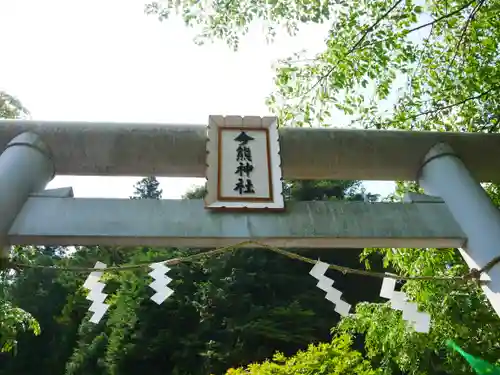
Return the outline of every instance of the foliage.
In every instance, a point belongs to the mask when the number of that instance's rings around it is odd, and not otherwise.
[[[151,306],[143,275],[137,275],[121,284],[105,325],[106,334],[101,349],[92,357],[85,356],[85,350],[95,339],[95,333],[88,332],[89,339],[81,340],[79,365],[72,367],[68,374],[78,374],[91,370],[84,363],[95,363],[101,358],[105,358],[99,371],[112,374],[125,372],[137,368],[154,373],[167,369],[171,374],[194,374],[221,373],[229,366],[238,366],[267,358],[278,349],[290,355],[312,341],[327,340],[329,328],[338,321],[337,315],[333,313],[331,304],[324,299],[323,293],[315,288],[315,281],[307,274],[310,266],[270,253],[249,249],[226,254],[215,259],[209,258],[199,263],[174,268],[169,275],[175,280],[170,284],[176,293],[160,306]],[[338,278],[339,285],[351,301],[373,299],[379,287],[376,283],[360,292],[347,277]],[[321,253],[322,259],[355,266],[359,263],[356,251],[327,253],[311,250],[306,255],[316,257]],[[321,183],[326,190],[326,198],[334,191],[339,194],[338,199],[356,194],[358,189],[354,188],[346,194],[342,189],[333,189],[339,182]],[[207,188],[203,186],[186,193],[185,198],[203,198]],[[158,360],[166,350],[171,354],[162,361],[162,367],[158,368]],[[302,199],[312,199],[312,195],[302,194]],[[339,183],[346,189],[355,184]],[[126,304],[119,302],[124,298],[128,298]],[[163,255],[168,254],[172,250],[165,249]]]
[[[376,201],[381,197],[377,194],[367,193],[360,181],[343,181],[321,180],[316,181],[308,180],[286,180],[284,184],[283,192],[285,200],[304,201],[333,200],[340,200],[357,201],[361,200]],[[204,199],[207,193],[207,184],[192,189],[183,196],[183,199]]]
[[[333,338],[329,343],[312,344],[304,351],[300,351],[292,357],[288,358],[281,353],[274,354],[273,361],[267,361],[261,364],[251,364],[245,369],[241,368],[237,369],[229,369],[225,375],[278,375],[299,374],[332,375],[336,374],[341,375],[375,375],[379,373],[378,371],[373,369],[370,363],[364,359],[361,353],[351,349],[351,336],[344,334]]]
[[[18,99],[11,95],[5,92],[0,91],[0,119],[10,119],[23,118],[28,116],[29,112],[22,104]]]
[[[357,305],[356,314],[342,321],[334,331],[364,336],[364,345],[367,357],[386,374],[430,374],[434,375],[455,374],[474,374],[473,370],[460,356],[446,349],[446,341],[451,338],[467,351],[492,363],[500,363],[500,334],[499,336],[500,319],[491,307],[481,289],[474,283],[408,281],[399,285],[418,305],[420,310],[428,312],[432,318],[430,334],[422,334],[411,331],[401,318],[401,313],[390,309],[388,304],[361,303]],[[388,249],[372,248],[364,250],[361,259],[378,254],[383,256],[384,267],[390,267],[396,272],[404,275],[445,276],[459,276],[467,273],[468,269],[458,249]],[[391,201],[400,201],[405,191],[423,192],[415,182],[398,182],[395,194],[391,197]],[[499,186],[492,184],[484,186],[495,204],[500,202]]]
[[[134,193],[131,199],[161,199],[162,193],[162,189],[159,188],[160,184],[158,180],[153,176],[149,176],[151,177],[146,177],[142,179],[134,185]]]
[[[451,340],[447,340],[448,347],[454,350],[464,357],[470,365],[476,372],[479,375],[500,375],[500,367],[492,365],[492,364],[479,358],[473,356],[466,352],[461,348],[457,344]]]
[[[453,339],[472,353],[479,354],[487,360],[494,362],[500,358],[499,334],[500,320],[492,310],[481,290],[474,283],[408,281],[401,287],[418,305],[421,310],[429,313],[432,319],[431,330],[429,334],[420,334],[407,327],[401,317],[401,313],[389,308],[388,304],[360,303],[357,307],[355,315],[343,320],[337,328],[339,332],[364,335],[366,353],[387,375],[402,371],[406,374],[473,374],[466,363],[456,354],[446,350],[446,339]],[[375,252],[384,254],[385,264],[392,266],[399,273],[407,275],[438,275],[459,276],[468,271],[457,250],[449,249],[396,249],[366,249],[365,255]]]
[[[207,186],[205,183],[205,185],[195,188],[192,189],[187,192],[183,195],[183,199],[204,199],[207,193]]]
[[[33,317],[33,316],[20,308],[14,306],[8,301],[2,301],[0,308],[0,319],[2,322],[2,328],[0,332],[0,352],[7,352],[16,349],[18,332],[29,329],[36,335],[40,335],[40,327],[38,322]]]
[[[389,308],[388,304],[360,303],[354,315],[342,320],[335,330],[332,343],[314,345],[290,358],[285,358],[312,341],[326,340],[324,329],[336,323],[320,290],[311,293],[314,283],[300,264],[278,258],[272,254],[241,251],[180,268],[173,271],[175,295],[162,306],[151,306],[143,273],[126,273],[110,278],[109,287],[113,305],[106,320],[97,328],[81,321],[85,314],[84,295],[79,293],[61,304],[59,290],[79,285],[79,278],[63,275],[52,286],[42,282],[45,276],[26,275],[26,281],[16,280],[12,290],[18,290],[17,299],[32,307],[41,303],[42,298],[55,298],[40,313],[47,321],[65,325],[55,337],[65,337],[65,345],[75,349],[71,356],[35,361],[37,366],[53,370],[65,364],[67,374],[123,374],[140,371],[175,374],[203,374],[222,371],[225,366],[241,367],[252,361],[262,361],[277,349],[285,353],[274,357],[274,361],[232,370],[228,374],[352,373],[383,374],[439,375],[444,374],[473,374],[466,362],[457,354],[446,350],[446,339],[452,339],[471,354],[499,364],[500,352],[499,321],[477,286],[471,283],[431,282],[408,282],[401,286],[414,301],[432,316],[432,328],[429,334],[416,333],[405,325],[400,313]],[[201,29],[198,41],[221,38],[234,48],[253,22],[261,20],[271,39],[281,27],[294,34],[301,24],[327,22],[331,25],[326,37],[324,50],[315,56],[299,53],[278,63],[276,67],[275,88],[267,100],[271,110],[279,116],[282,126],[330,125],[340,112],[346,115],[350,125],[364,128],[483,132],[498,132],[499,83],[500,0],[414,0],[290,1],[233,0],[205,2],[182,0],[149,4],[147,12],[165,20],[173,11],[181,14],[187,24]],[[455,249],[366,249],[363,256],[381,255],[387,267],[406,275],[460,275],[468,269]],[[286,199],[378,199],[366,195],[352,183],[289,181],[285,183]],[[126,251],[111,249],[106,255],[117,262],[153,260],[160,256],[184,254],[184,250],[139,248]],[[376,283],[342,284],[342,278],[335,279],[348,298],[368,300],[367,290],[378,290]],[[70,259],[57,262],[92,262],[103,253],[82,248]],[[137,188],[136,196],[161,197],[155,194],[154,181],[145,179]],[[332,252],[321,259],[347,265],[358,260]],[[349,347],[353,337],[361,338],[369,363]],[[68,352],[51,337],[42,335],[41,346]],[[398,200],[404,190],[418,188],[413,182],[398,182],[398,191],[391,200]],[[496,204],[500,201],[498,185],[489,184],[484,186]],[[14,373],[23,373],[27,360],[16,362]],[[187,194],[186,198],[201,198],[205,193],[202,189]],[[312,249],[307,255],[320,255]]]
[[[16,279],[17,275],[15,272],[8,270],[2,270],[0,274],[0,352],[9,352],[17,349],[17,339],[19,334],[24,331],[31,331],[36,335],[40,334],[40,326],[36,319],[29,313],[12,303],[12,291],[10,286]]]
[[[333,108],[349,116],[353,125],[366,127],[436,130],[445,131],[481,131],[496,132],[498,128],[498,117],[495,109],[498,105],[499,78],[498,67],[498,47],[500,21],[497,15],[500,5],[499,0],[485,1],[397,1],[390,3],[382,0],[370,1],[357,0],[340,7],[328,35],[324,52],[305,62],[297,62],[301,57],[288,58],[280,63],[276,71],[276,89],[268,102],[284,123],[302,125],[331,123]]]
[[[376,201],[381,197],[377,194],[367,193],[360,181],[336,181],[333,185],[331,180],[320,180],[316,181],[306,180],[296,180],[292,181],[286,181],[284,185],[284,191],[285,199],[289,200],[306,201],[329,200],[339,200],[360,201],[358,200]]]
[[[494,311],[480,288],[474,283],[408,281],[399,285],[416,302],[421,310],[430,313],[432,319],[430,334],[415,333],[405,325],[401,318],[401,313],[390,309],[387,305],[368,303],[358,304],[355,315],[343,320],[337,327],[337,331],[357,335],[362,334],[365,339],[365,349],[369,358],[387,374],[428,374],[438,375],[445,374],[474,374],[473,370],[460,356],[446,349],[446,341],[450,339],[456,342],[467,351],[492,363],[500,363],[500,334],[500,319]],[[468,269],[458,249],[383,249],[374,248],[363,251],[362,258],[380,253],[384,259],[384,266],[393,268],[395,272],[405,275],[444,276],[459,276],[467,273]],[[393,200],[400,200],[404,191],[420,191],[417,185],[411,182],[399,182]],[[489,184],[485,188],[495,202],[500,202],[497,185]]]
[[[157,16],[161,20],[167,20],[172,14],[181,14],[187,26],[201,28],[195,40],[199,45],[214,38],[223,39],[234,49],[238,48],[241,34],[245,35],[253,21],[262,20],[266,32],[266,36],[269,40],[273,39],[279,29],[283,27],[290,33],[294,34],[298,29],[298,24],[304,22],[320,22],[327,21],[333,8],[328,2],[284,0],[280,1],[274,0],[269,1],[255,0],[233,0],[202,2],[194,0],[168,1],[155,1],[146,5],[146,13]]]

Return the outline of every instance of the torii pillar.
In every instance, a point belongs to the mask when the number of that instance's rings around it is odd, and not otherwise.
[[[428,194],[438,196],[443,199],[452,215],[468,238],[464,249],[460,249],[464,259],[470,268],[480,269],[494,258],[500,255],[500,210],[494,205],[485,191],[473,177],[464,164],[450,146],[444,143],[438,143],[429,151],[424,159],[418,178],[420,184]],[[493,267],[485,276],[484,280],[489,280],[488,284],[482,286],[483,290],[496,312],[500,317],[500,264]]]
[[[55,171],[49,148],[45,145],[37,135],[33,133],[26,132],[19,135],[9,142],[4,152],[0,154],[0,255],[5,258],[9,250],[8,232],[12,224],[28,198],[30,194],[44,189],[48,182],[53,178]]]

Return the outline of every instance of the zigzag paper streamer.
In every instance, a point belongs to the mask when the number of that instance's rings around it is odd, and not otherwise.
[[[312,276],[318,280],[317,287],[326,292],[325,298],[335,304],[335,311],[343,316],[347,316],[351,307],[352,306],[341,299],[342,292],[332,287],[334,281],[324,275],[328,268],[329,268],[329,264],[322,262],[318,260],[314,266],[309,273]]]
[[[102,292],[106,284],[99,282],[100,277],[104,274],[100,271],[92,271],[82,286],[89,290],[89,294],[87,295],[86,299],[93,302],[88,310],[94,313],[90,319],[91,322],[97,324],[102,318],[106,312],[109,307],[110,306],[104,303],[107,296],[108,295]],[[105,263],[97,262],[94,266],[94,268],[104,269],[107,267]]]
[[[148,266],[154,270],[148,274],[155,280],[149,285],[156,293],[150,298],[159,305],[172,295],[174,291],[167,286],[172,280],[165,274],[171,269],[164,265],[162,261],[158,263],[154,263]]]
[[[431,318],[428,313],[418,311],[418,307],[416,303],[408,302],[408,299],[405,293],[400,291],[395,291],[396,280],[391,278],[384,278],[381,289],[380,296],[390,300],[391,307],[392,309],[402,311],[403,315],[402,316],[404,320],[409,322],[417,332],[428,333],[430,329]]]

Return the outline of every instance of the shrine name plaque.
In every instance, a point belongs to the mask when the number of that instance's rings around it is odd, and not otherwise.
[[[277,121],[275,117],[237,116],[209,116],[207,154],[207,195],[205,201],[206,208],[220,209],[284,210],[284,205],[281,166]]]

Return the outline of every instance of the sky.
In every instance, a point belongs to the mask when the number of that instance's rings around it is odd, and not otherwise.
[[[272,44],[267,44],[258,26],[244,39],[238,52],[233,52],[222,41],[199,47],[192,42],[196,32],[184,26],[181,20],[175,18],[161,23],[155,17],[144,15],[144,0],[0,0],[0,33],[3,37],[0,49],[0,89],[19,98],[35,120],[96,121],[124,122],[206,124],[209,115],[270,115],[264,100],[273,88],[272,62],[305,48],[313,52],[322,50],[326,26],[316,25],[304,27],[297,37],[282,35]],[[58,176],[47,187],[72,186],[77,197],[130,197],[138,177],[92,177]],[[164,198],[180,198],[190,187],[203,184],[203,179],[181,178],[160,178]],[[370,182],[365,184],[368,191],[385,195],[393,190],[393,182]]]

